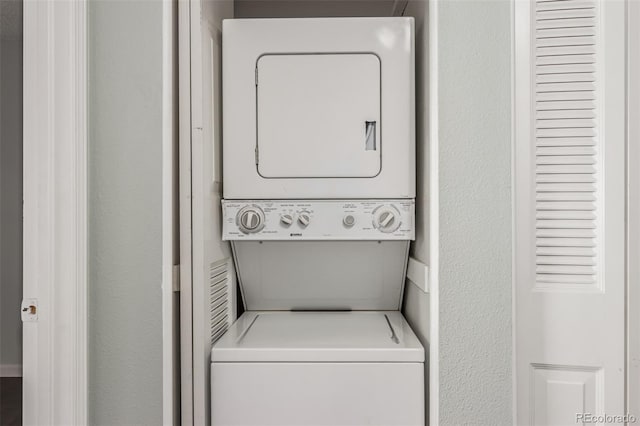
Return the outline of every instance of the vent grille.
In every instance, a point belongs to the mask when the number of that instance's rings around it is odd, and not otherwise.
[[[595,1],[567,0],[538,0],[536,4],[535,25],[535,93],[536,187],[536,283],[538,287],[580,286],[596,284],[597,205],[599,168],[597,135],[597,73],[596,66],[597,10]]]
[[[210,264],[209,283],[210,331],[211,343],[215,343],[229,327],[229,284],[230,280],[229,273],[229,263],[230,259],[224,259]]]

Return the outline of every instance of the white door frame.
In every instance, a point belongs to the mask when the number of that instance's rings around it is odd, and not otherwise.
[[[179,353],[180,347],[178,307],[180,302],[179,233],[179,226],[177,206],[178,200],[178,157],[177,134],[178,118],[176,114],[177,92],[177,22],[178,0],[163,0],[162,26],[162,52],[163,60],[162,67],[163,91],[162,96],[163,124],[162,133],[163,159],[162,174],[162,285],[163,387],[163,426],[180,425],[180,378]]]
[[[637,166],[640,159],[640,120],[640,79],[637,75],[640,71],[640,1],[627,1],[627,10],[627,135],[627,224],[628,228],[627,247],[627,368],[626,376],[627,380],[627,413],[640,419],[640,290],[638,286],[640,278],[640,229],[640,171]]]
[[[438,11],[440,0],[428,0],[428,28],[429,34],[428,59],[429,69],[428,84],[429,98],[426,102],[429,108],[428,128],[429,152],[429,240],[429,248],[430,262],[429,267],[430,323],[428,357],[429,381],[427,387],[429,404],[428,411],[427,425],[435,426],[439,425],[440,415],[440,389],[439,350],[440,334],[439,311],[440,307],[439,300],[439,214],[440,210],[439,199],[439,72],[439,65],[439,38]]]
[[[193,401],[193,336],[192,313],[192,221],[191,196],[192,192],[191,171],[191,84],[190,65],[191,43],[190,31],[191,19],[191,1],[179,1],[177,14],[178,24],[178,61],[179,65],[178,98],[178,126],[179,138],[178,169],[189,172],[179,173],[178,181],[179,223],[179,248],[180,274],[179,279],[180,295],[180,403],[181,425],[193,425],[194,406]],[[186,70],[183,70],[182,64],[189,64]]]
[[[51,425],[56,424],[79,425],[87,423],[87,169],[87,107],[86,0],[77,0],[61,2],[26,0],[23,8],[24,56],[24,119],[23,160],[24,164],[23,211],[24,244],[23,249],[23,298],[37,300],[37,319],[23,323],[23,424],[28,425]]]
[[[87,162],[88,140],[87,65],[87,0],[51,1],[25,0],[23,14],[24,65],[23,214],[23,299],[37,301],[37,318],[23,323],[23,425],[88,425],[88,404],[87,275],[88,255]],[[176,362],[177,334],[175,311],[177,250],[174,246],[177,233],[175,205],[177,163],[175,150],[177,118],[175,114],[176,74],[176,22],[177,0],[163,0],[163,272],[162,276],[163,318],[163,351],[163,424],[178,424],[179,378]]]
[[[87,261],[87,178],[87,105],[87,0],[55,1],[25,0],[24,5],[24,123],[23,159],[24,163],[23,216],[24,239],[23,258],[23,298],[37,300],[37,320],[23,323],[23,421],[25,425],[88,425],[87,374]],[[176,361],[177,334],[174,308],[176,275],[175,227],[175,127],[175,22],[177,1],[163,0],[163,272],[162,276],[163,310],[163,345],[163,421],[164,425],[177,424],[178,380]]]

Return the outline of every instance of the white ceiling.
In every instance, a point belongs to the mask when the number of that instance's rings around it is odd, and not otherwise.
[[[22,0],[0,0],[0,39],[22,39]]]

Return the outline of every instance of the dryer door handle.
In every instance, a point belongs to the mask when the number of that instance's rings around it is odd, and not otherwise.
[[[376,121],[365,121],[365,150],[370,151],[374,151],[377,149],[376,145]]]

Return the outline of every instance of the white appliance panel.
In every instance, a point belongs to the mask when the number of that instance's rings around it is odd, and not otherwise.
[[[215,344],[212,350],[212,424],[229,426],[306,425],[392,425],[423,426],[425,420],[424,349],[400,312],[245,312],[224,337]]]
[[[245,200],[241,201],[229,200],[222,200],[223,216],[223,240],[253,241],[283,240],[376,240],[413,240],[415,236],[415,200],[400,200]]]
[[[270,54],[261,56],[257,63],[257,157],[258,173],[265,178],[353,177],[373,177],[381,171],[380,110],[380,60],[376,55],[369,53],[355,54]]]
[[[235,241],[232,242],[242,296],[247,310],[400,310],[404,286],[409,241]]]
[[[415,198],[414,22],[410,17],[380,18],[225,20],[223,26],[223,161],[224,198],[229,199],[395,198]],[[375,149],[365,136],[375,136]],[[366,121],[377,123],[367,129]],[[379,81],[378,92],[372,88]]]
[[[211,356],[212,362],[424,362],[424,349],[402,315],[396,311],[380,311],[378,312],[245,312],[223,337],[214,345]]]
[[[337,363],[326,362],[310,363],[302,362],[280,363],[239,362],[235,363],[213,363],[211,368],[212,426],[316,426],[321,425],[344,426],[360,426],[364,425],[385,426],[393,425],[412,426],[425,426],[425,416],[424,363],[363,363],[359,362]]]

